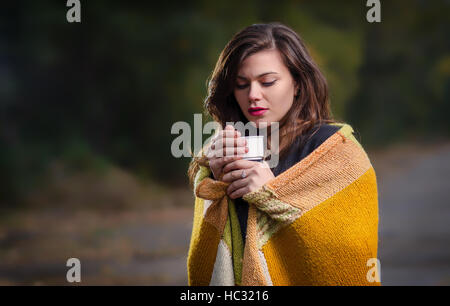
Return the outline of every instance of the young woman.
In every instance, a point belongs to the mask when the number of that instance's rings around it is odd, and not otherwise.
[[[295,31],[280,23],[250,25],[235,35],[221,53],[210,80],[205,107],[214,120],[223,128],[198,157],[193,158],[188,173],[195,195],[195,212],[187,264],[189,285],[380,285],[377,262],[378,204],[375,172],[365,152],[353,135],[353,129],[348,124],[335,122],[330,116],[327,81],[309,54],[303,41]],[[251,123],[258,128],[279,122],[279,135],[278,164],[271,169],[268,164],[241,159],[248,150],[245,138],[227,122]]]

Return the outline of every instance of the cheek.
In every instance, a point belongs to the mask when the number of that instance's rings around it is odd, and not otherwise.
[[[245,95],[241,92],[243,91],[234,91],[234,96],[236,100],[237,101],[239,106],[240,106],[241,110],[243,110],[243,105],[244,105],[246,100],[245,99]]]
[[[294,95],[293,89],[289,86],[284,86],[279,88],[278,89],[278,90],[273,92],[272,95],[272,105],[275,106],[278,111],[283,113],[289,110],[292,105],[293,101]]]

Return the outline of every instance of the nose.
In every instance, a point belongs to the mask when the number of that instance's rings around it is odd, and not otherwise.
[[[249,89],[249,100],[252,101],[256,101],[261,100],[262,96],[261,89],[259,85],[257,84],[250,84]]]

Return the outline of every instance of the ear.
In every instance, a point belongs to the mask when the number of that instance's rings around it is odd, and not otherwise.
[[[294,88],[294,96],[297,97],[300,93],[300,86],[296,81],[296,84]]]

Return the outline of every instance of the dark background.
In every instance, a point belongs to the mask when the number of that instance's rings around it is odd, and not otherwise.
[[[381,23],[368,23],[366,1],[166,1],[163,5],[149,2],[103,1],[81,1],[81,23],[68,23],[66,1],[18,1],[1,5],[0,15],[0,284],[65,284],[66,260],[71,257],[80,258],[83,268],[83,284],[182,284],[186,282],[185,260],[192,222],[193,199],[186,176],[189,158],[174,158],[170,150],[172,141],[171,126],[179,120],[193,125],[194,113],[202,113],[208,78],[222,49],[234,33],[251,24],[278,21],[290,26],[300,34],[329,82],[332,110],[335,118],[350,123],[373,163],[378,176],[380,207],[380,256],[383,280],[388,284],[450,284],[449,218],[448,204],[450,115],[450,1],[381,1]],[[204,115],[203,123],[211,119]]]

